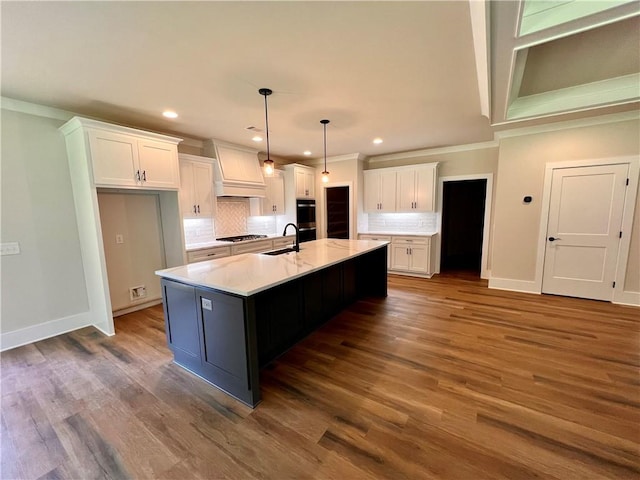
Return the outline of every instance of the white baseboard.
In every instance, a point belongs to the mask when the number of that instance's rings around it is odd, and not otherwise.
[[[89,311],[78,314],[49,321],[17,330],[0,334],[0,351],[4,351],[45,339],[75,330],[93,325]]]
[[[640,307],[640,292],[623,291],[619,293],[614,293],[614,297],[612,303],[633,306]]]
[[[153,306],[157,305],[162,303],[162,298],[161,297],[152,299],[136,305],[117,310],[113,312],[113,318],[120,316],[140,310]]]
[[[520,292],[537,294],[541,294],[541,290],[535,281],[529,281],[498,278],[489,278],[488,288]]]

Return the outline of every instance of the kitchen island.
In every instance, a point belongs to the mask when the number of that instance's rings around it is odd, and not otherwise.
[[[280,255],[246,254],[176,267],[155,272],[161,277],[167,341],[174,355],[174,362],[254,408],[260,401],[259,370],[355,300],[368,296],[384,297],[387,293],[387,241],[322,239],[303,243],[299,251]]]

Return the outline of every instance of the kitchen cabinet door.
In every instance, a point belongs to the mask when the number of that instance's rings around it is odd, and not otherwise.
[[[212,217],[214,210],[213,168],[211,163],[188,160],[186,155],[180,155],[180,206],[183,217],[189,218],[208,217]]]
[[[179,178],[178,167],[177,148],[173,145],[157,141],[145,139],[138,139],[138,151],[140,174],[142,185],[147,188],[171,189],[175,189],[179,188]]]
[[[265,184],[266,186],[264,198],[250,198],[250,214],[253,216],[280,215],[285,214],[284,180],[278,173],[271,177],[265,177]]]
[[[299,168],[294,169],[295,180],[296,198],[315,198],[315,176],[314,172],[305,169]]]
[[[87,129],[95,185],[100,186],[113,186],[134,187],[139,185],[137,177],[138,165],[138,159],[137,138],[128,135],[101,130]]]
[[[435,166],[431,166],[405,169],[406,168],[398,169],[397,176],[397,212],[428,212],[433,211],[434,205],[435,179]]]
[[[436,165],[427,167],[415,169],[415,211],[422,212],[433,212],[435,207],[436,173]]]
[[[409,271],[417,273],[422,273],[424,274],[429,273],[429,252],[427,246],[421,245],[416,245],[409,247],[409,254],[410,258]]]
[[[375,213],[394,212],[396,207],[396,172],[385,169],[381,169],[378,171],[374,170],[366,171],[364,177],[365,211],[369,213]]]
[[[395,245],[391,244],[392,252],[391,269],[395,270],[399,270],[408,271],[410,268],[410,264],[409,247],[405,245]]]

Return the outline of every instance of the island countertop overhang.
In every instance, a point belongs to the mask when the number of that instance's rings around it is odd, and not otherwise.
[[[156,275],[190,285],[203,287],[241,296],[248,297],[286,282],[386,246],[390,242],[384,241],[362,240],[321,239],[303,243],[298,253],[294,252],[275,256],[251,253],[190,264],[156,271]]]

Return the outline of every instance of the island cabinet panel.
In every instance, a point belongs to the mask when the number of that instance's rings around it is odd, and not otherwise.
[[[167,341],[174,354],[174,359],[177,364],[198,375],[248,405],[255,406],[259,402],[258,365],[255,329],[255,319],[252,300],[233,295],[195,287],[162,278],[162,285]]]
[[[248,388],[248,369],[245,336],[244,306],[241,298],[202,289],[196,289],[196,296],[199,318],[202,327],[201,344],[202,366],[208,376],[217,379],[215,383],[225,390],[235,391],[239,388]]]
[[[162,285],[165,327],[168,344],[174,354],[176,362],[190,368],[200,366],[200,340],[198,324],[198,317],[196,308],[194,287],[174,282],[163,280]]]

